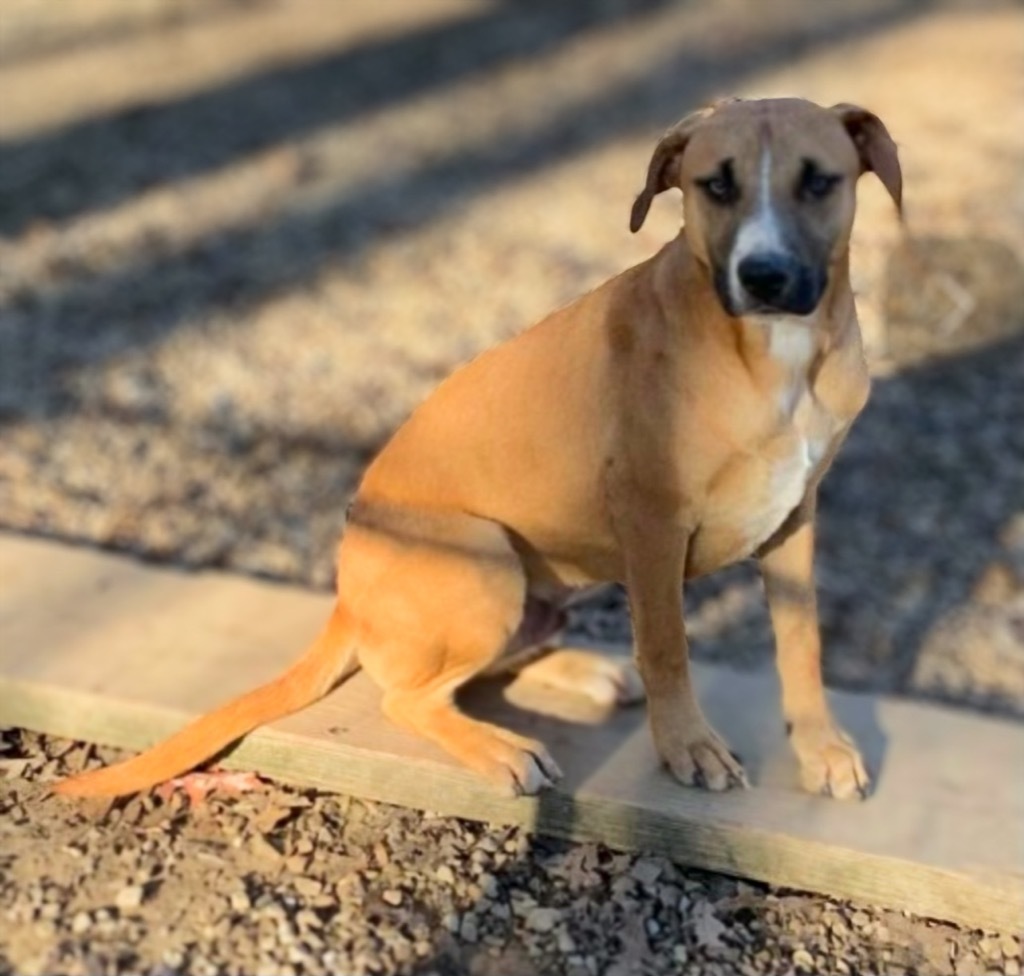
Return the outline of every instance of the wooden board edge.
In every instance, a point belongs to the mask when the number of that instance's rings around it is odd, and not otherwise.
[[[740,824],[682,815],[671,816],[638,803],[610,801],[584,790],[575,796],[554,790],[535,798],[512,799],[496,795],[467,771],[445,764],[419,760],[414,776],[401,761],[347,745],[297,736],[269,727],[251,734],[222,763],[227,768],[253,769],[275,780],[469,820],[520,826],[534,832],[576,841],[598,841],[615,849],[661,855],[682,864],[836,898],[853,900],[988,931],[1015,932],[1024,916],[1024,880],[1008,876],[985,877],[805,839]],[[0,677],[0,725],[131,749],[145,748],[192,717],[178,710],[106,700],[102,696]]]
[[[260,772],[279,780],[474,821],[519,825],[535,833],[577,841],[597,841],[615,849],[664,856],[681,864],[845,900],[852,900],[988,931],[1014,932],[1024,914],[1024,881],[1006,877],[981,878],[920,863],[794,837],[741,824],[713,821],[683,815],[675,817],[635,804],[612,801],[584,792],[575,796],[554,789],[534,799],[509,800],[489,793],[486,787],[473,782],[468,787],[453,782],[444,767],[434,766],[411,778],[404,769],[371,772],[346,766],[340,749],[310,750],[308,740],[299,756],[288,739],[269,729],[253,734],[225,764],[234,768],[258,768]]]

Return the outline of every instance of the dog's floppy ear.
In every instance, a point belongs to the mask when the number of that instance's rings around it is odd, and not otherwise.
[[[671,164],[683,151],[697,126],[713,112],[719,103],[692,112],[666,132],[656,147],[649,164],[645,186],[634,202],[631,213],[630,228],[633,233],[637,232],[643,225],[654,197],[672,186],[678,186],[678,182],[674,179]]]
[[[876,115],[858,106],[843,103],[833,106],[832,111],[837,115],[846,129],[858,152],[863,172],[874,171],[893,200],[902,218],[902,174],[895,143],[882,122]]]

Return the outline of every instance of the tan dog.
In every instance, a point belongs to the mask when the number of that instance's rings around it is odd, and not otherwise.
[[[628,588],[639,664],[657,753],[679,781],[718,790],[746,782],[741,765],[704,718],[692,688],[682,610],[683,581],[755,554],[763,569],[778,649],[784,712],[806,788],[844,798],[864,794],[869,782],[857,749],[832,718],[823,690],[812,569],[816,488],[869,392],[847,267],[858,175],[872,169],[900,206],[901,176],[895,147],[879,118],[853,105],[826,109],[798,99],[723,102],[683,119],[657,145],[630,224],[637,231],[655,195],[673,186],[684,190],[685,227],[662,251],[453,373],[398,431],[369,468],[354,501],[338,559],[338,601],[329,623],[307,654],[279,678],[197,720],[164,743],[125,763],[65,780],[56,789],[67,794],[118,794],[140,790],[194,767],[253,728],[311,703],[361,665],[383,690],[383,710],[395,722],[426,736],[504,790],[531,794],[557,780],[560,771],[542,744],[466,716],[454,704],[455,691],[475,676],[505,668],[527,669],[548,681],[627,701],[641,693],[631,668],[580,651],[538,657],[561,629],[566,600],[592,585],[619,580]]]

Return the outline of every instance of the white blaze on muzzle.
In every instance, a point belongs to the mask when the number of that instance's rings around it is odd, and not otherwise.
[[[742,261],[752,255],[777,253],[785,250],[781,224],[772,202],[771,189],[771,177],[772,159],[770,147],[766,145],[761,154],[756,200],[752,212],[740,226],[733,245],[728,264],[728,285],[731,298],[736,308],[742,308],[748,299],[739,277],[739,268]]]

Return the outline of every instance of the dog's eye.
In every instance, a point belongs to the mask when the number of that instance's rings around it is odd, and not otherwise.
[[[705,178],[701,178],[696,181],[706,195],[714,202],[725,205],[735,202],[739,196],[739,191],[732,174],[731,166],[727,161],[718,172]]]
[[[804,198],[818,200],[823,199],[830,195],[843,178],[839,175],[826,173],[820,170],[811,161],[805,161],[798,189],[798,195]]]

